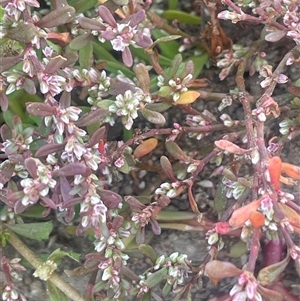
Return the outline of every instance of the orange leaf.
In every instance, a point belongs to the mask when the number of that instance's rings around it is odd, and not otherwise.
[[[278,203],[279,206],[285,215],[285,216],[290,223],[294,228],[294,229],[296,232],[300,230],[300,215],[293,209],[287,205],[283,203]]]
[[[254,226],[252,227],[258,228],[263,226],[265,222],[265,217],[261,212],[255,211],[250,213],[250,218],[249,216],[252,225]]]
[[[280,179],[282,168],[282,162],[280,158],[281,157],[275,156],[271,158],[268,163],[268,170],[270,175],[270,179],[271,183],[276,191],[280,190]]]
[[[230,226],[237,228],[244,226],[245,223],[250,217],[251,212],[255,212],[258,208],[260,205],[261,201],[264,197],[264,196],[260,198],[260,199],[252,201],[252,202],[246,205],[235,210],[232,215],[229,221]]]
[[[228,151],[229,152],[235,154],[241,155],[245,154],[249,152],[249,150],[243,149],[241,148],[237,145],[227,140],[217,140],[219,141],[215,141],[215,144],[219,149]]]
[[[299,180],[300,180],[300,168],[298,166],[291,164],[283,162],[282,163],[282,171],[288,176],[294,179]]]
[[[133,154],[135,158],[140,158],[149,153],[156,148],[157,144],[158,144],[158,140],[155,138],[150,138],[146,140],[141,142],[141,144],[134,150]]]
[[[200,93],[196,91],[188,91],[183,93],[182,93],[179,98],[175,103],[175,104],[179,104],[183,105],[193,103],[200,95]]]

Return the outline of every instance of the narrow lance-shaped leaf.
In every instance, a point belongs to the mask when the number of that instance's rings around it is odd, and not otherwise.
[[[39,223],[19,224],[11,224],[13,225],[7,224],[6,226],[15,233],[28,238],[33,239],[40,241],[44,239],[48,239],[53,227],[52,222],[41,222],[43,223]]]
[[[236,228],[244,226],[245,223],[250,217],[251,212],[253,212],[257,210],[260,205],[262,198],[259,199],[254,201],[246,205],[235,210],[229,220],[230,227],[231,226]]]
[[[299,180],[300,180],[300,167],[299,167],[295,165],[283,162],[282,163],[282,172],[283,172],[288,176],[294,179]]]
[[[84,164],[75,162],[76,163],[71,163],[68,165],[64,166],[59,169],[53,171],[53,177],[58,176],[70,176],[79,175],[88,176],[91,172],[90,168],[89,168],[85,165]]]
[[[102,127],[95,131],[89,140],[87,145],[85,146],[87,147],[91,147],[97,144],[101,139],[103,140],[105,135],[106,129],[105,125],[104,127],[103,125]]]
[[[99,122],[106,117],[108,113],[108,109],[106,108],[99,108],[97,109],[92,111],[82,116],[75,124],[79,127],[91,125],[96,123]]]
[[[281,261],[268,266],[260,270],[258,275],[257,278],[257,279],[260,283],[262,285],[266,286],[273,283],[283,271],[284,271],[290,260],[290,255],[288,251],[285,259]]]
[[[158,284],[166,278],[164,276],[168,275],[167,274],[167,269],[168,268],[164,267],[149,276],[148,277],[146,280],[146,286],[152,288],[156,286]]]
[[[195,199],[192,192],[192,187],[191,184],[188,188],[188,196],[190,205],[193,212],[199,214],[200,216],[200,213]]]
[[[7,70],[16,65],[23,60],[22,55],[18,55],[20,56],[6,57],[1,57],[0,72],[1,73]]]
[[[52,58],[51,58],[48,64],[46,65],[45,70],[44,72],[46,73],[53,74],[63,66],[63,64],[68,60],[60,55],[57,56]]]
[[[66,6],[61,6],[54,10],[50,12],[37,22],[34,24],[38,26],[38,27],[45,28],[50,28],[58,26],[64,24],[69,23],[74,17],[76,12],[74,8],[68,5],[64,5]]]
[[[269,289],[266,288],[259,284],[257,290],[261,295],[264,301],[283,301],[285,299],[279,292]]]
[[[155,263],[157,259],[157,256],[154,250],[150,245],[143,244],[142,243],[139,247],[140,252],[149,258],[150,258],[153,263]]]
[[[146,108],[142,108],[140,111],[143,116],[150,122],[154,124],[161,125],[165,124],[166,121],[164,116],[161,113],[149,110]]]
[[[166,148],[167,150],[174,158],[184,162],[189,162],[190,160],[190,159],[178,145],[178,144],[173,141],[167,141],[166,144]]]
[[[241,148],[235,144],[227,140],[217,140],[219,141],[215,141],[215,144],[219,149],[228,151],[229,153],[238,154],[236,155],[241,155],[245,154],[249,152],[249,150],[246,150]]]
[[[140,158],[151,152],[151,151],[155,149],[158,143],[158,140],[155,138],[149,138],[149,139],[142,141],[140,145],[134,150],[133,154],[135,158]]]
[[[271,183],[275,189],[276,191],[280,190],[280,179],[282,168],[282,162],[280,157],[276,156],[275,156],[271,158],[268,163],[268,170],[270,175],[270,179]]]
[[[134,66],[133,69],[140,84],[140,88],[145,92],[147,92],[149,91],[150,83],[150,79],[148,70],[145,65],[140,63]]]
[[[173,172],[172,166],[169,160],[166,156],[162,156],[160,159],[160,163],[162,168],[165,173],[169,178],[172,182],[176,182],[176,179]]]
[[[38,149],[35,155],[37,157],[41,157],[46,156],[52,153],[56,153],[64,149],[66,143],[61,144],[53,143],[49,143],[51,144],[47,144]]]
[[[54,114],[55,110],[55,108],[45,103],[27,103],[26,105],[26,109],[28,113],[33,115],[36,116],[42,117],[51,116]]]

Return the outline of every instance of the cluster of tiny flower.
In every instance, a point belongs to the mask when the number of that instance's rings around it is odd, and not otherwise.
[[[217,245],[218,250],[219,250],[223,249],[224,245],[224,242],[222,238],[216,230],[215,227],[214,229],[208,230],[205,235],[206,238],[209,245],[211,246],[217,244],[215,243],[219,243]]]
[[[216,121],[215,117],[209,112],[207,110],[203,110],[203,115],[207,116],[207,119],[204,119],[204,117],[200,115],[187,115],[186,118],[186,123],[191,127],[207,126],[212,125],[213,122]],[[202,139],[210,134],[209,130],[208,132],[190,132],[189,131],[188,136],[192,138],[197,138],[195,139],[200,140]]]
[[[246,187],[237,182],[230,180],[224,177],[222,181],[223,183],[226,187],[227,188],[226,195],[227,198],[232,198],[232,197],[237,200],[242,196],[246,188]]]
[[[21,180],[20,184],[23,188],[23,192],[24,194],[21,200],[23,206],[28,206],[29,204],[33,204],[37,203],[40,197],[46,197],[49,193],[49,188],[53,189],[56,185],[56,181],[52,177],[52,171],[51,167],[47,165],[47,166],[42,163],[39,159],[33,159],[36,163],[36,178],[28,178]]]
[[[257,282],[253,275],[248,272],[244,271],[239,277],[238,279],[238,283],[234,285],[229,294],[230,294],[231,298],[230,300],[235,301],[247,301],[245,300],[261,301],[263,300],[261,295],[257,290],[258,283]]]
[[[156,189],[155,192],[156,195],[165,195],[169,197],[169,198],[173,198],[177,196],[177,192],[178,184],[176,183],[170,183],[164,182],[166,183],[162,183],[159,188]]]
[[[116,96],[116,100],[113,104],[109,106],[109,111],[113,113],[116,113],[117,116],[121,116],[122,118],[122,122],[126,129],[130,130],[131,129],[133,124],[133,120],[137,118],[138,116],[138,110],[144,106],[143,102],[144,98],[144,95],[138,92],[133,93],[131,90],[127,90],[124,94],[120,94]]]
[[[277,232],[278,228],[277,227],[276,221],[275,223],[273,219],[274,211],[274,210],[272,201],[270,197],[266,197],[261,201],[259,209],[264,215],[265,217],[265,227],[263,227],[263,229],[268,231],[268,236],[272,235],[272,233]]]
[[[282,135],[287,136],[287,139],[291,140],[293,138],[294,134],[294,130],[295,121],[294,119],[292,120],[288,118],[286,118],[280,122],[279,125],[280,129],[279,130]]]
[[[104,252],[105,259],[101,261],[98,265],[99,269],[103,271],[101,280],[106,283],[106,289],[112,288],[114,292],[114,298],[117,298],[121,293],[122,287],[120,271],[122,266],[127,265],[128,255],[122,252],[125,248],[122,238],[128,237],[130,233],[129,229],[124,228],[120,226],[123,220],[119,217],[116,217],[112,223],[111,228],[106,230],[102,227],[103,232],[108,231],[107,235],[103,234],[100,238],[95,240],[94,244],[96,252]],[[116,223],[115,220],[119,220]]]
[[[177,77],[173,79],[168,79],[161,75],[158,76],[158,82],[157,84],[161,89],[167,87],[171,88],[169,92],[171,93],[169,94],[172,98],[175,103],[178,99],[179,99],[181,94],[188,91],[188,86],[192,80],[193,76],[192,74],[189,74],[182,78]]]
[[[187,264],[188,259],[186,254],[179,254],[178,252],[174,252],[168,257],[167,258],[163,255],[158,258],[157,259],[153,267],[154,271],[156,271],[163,268],[166,268],[166,276],[167,282],[172,288],[174,290],[179,286],[183,284],[185,279],[188,278],[188,274],[190,271],[190,269]]]
[[[96,83],[95,81],[93,85],[90,85],[88,92],[89,92],[89,96],[87,99],[88,103],[92,106],[92,109],[95,108],[99,107],[98,103],[105,97],[107,96],[109,89],[111,85],[111,81],[110,77],[107,76],[105,70],[103,70],[98,77]]]
[[[2,295],[2,300],[5,301],[25,301],[27,300],[24,295],[20,293],[18,289],[12,286],[12,284],[8,284],[4,287]]]

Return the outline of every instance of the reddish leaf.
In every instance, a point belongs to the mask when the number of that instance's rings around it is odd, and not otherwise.
[[[259,284],[257,289],[258,291],[261,295],[264,301],[283,301],[284,299],[284,297],[279,293],[273,290],[272,290],[265,288]]]
[[[155,138],[149,138],[149,139],[142,141],[140,145],[134,150],[133,154],[135,158],[140,158],[151,152],[151,151],[155,149],[158,143],[158,140]]]
[[[61,150],[64,149],[66,143],[61,144],[51,143],[49,144],[47,144],[38,149],[35,155],[37,156],[35,157],[43,157],[48,155],[52,153],[56,153]]]
[[[88,176],[91,172],[90,168],[89,168],[85,165],[81,163],[77,163],[77,162],[75,163],[71,163],[68,165],[64,166],[57,170],[53,171],[53,177],[58,176],[70,176],[79,175]]]
[[[213,261],[208,262],[205,267],[205,272],[209,278],[220,280],[225,278],[238,276],[238,275],[242,274],[243,271],[235,266],[235,265],[229,262],[216,260],[211,260]]]
[[[254,228],[259,228],[263,226],[265,222],[265,217],[261,212],[255,211],[250,213],[250,218],[249,216],[252,225],[253,225]]]
[[[22,55],[17,55],[19,56],[7,57],[1,57],[0,72],[1,73],[7,70],[16,65],[23,60]]]
[[[189,162],[190,160],[190,159],[183,151],[178,145],[178,144],[173,141],[169,141],[167,142],[166,143],[166,148],[167,150],[174,158],[184,162]]]
[[[38,27],[45,28],[43,27],[50,28],[55,27],[64,24],[69,23],[74,17],[76,12],[74,8],[68,5],[63,5],[65,6],[60,6],[56,9],[51,11],[43,17],[39,21],[34,24],[38,26]]]
[[[229,220],[230,227],[231,226],[235,228],[243,227],[245,223],[250,217],[251,212],[253,212],[257,210],[257,209],[260,205],[262,198],[259,199],[254,201],[246,205],[235,210]]]
[[[46,73],[53,74],[64,65],[64,63],[68,60],[60,55],[57,56],[52,58],[51,58],[49,62],[45,68],[44,72]]]
[[[295,232],[300,233],[300,215],[293,209],[287,205],[283,203],[278,203],[278,204],[280,208],[283,212],[285,216],[293,227]]]
[[[192,187],[191,184],[188,188],[188,195],[189,201],[191,208],[194,213],[200,214],[198,207],[193,195],[192,191]]]
[[[291,164],[283,162],[282,163],[282,172],[283,172],[288,176],[294,179],[299,180],[300,180],[300,168],[298,166]]]
[[[28,113],[33,115],[36,116],[42,117],[51,116],[54,114],[55,110],[55,108],[45,103],[27,103],[26,105],[26,109]]]
[[[99,108],[97,109],[92,111],[88,113],[83,115],[76,123],[75,121],[76,126],[80,127],[85,126],[91,125],[96,123],[99,122],[106,117],[108,113],[108,109],[106,108]]]
[[[176,179],[173,172],[172,166],[168,158],[164,156],[163,155],[160,159],[160,164],[162,168],[165,173],[173,183],[174,181],[175,183]]]
[[[270,175],[270,179],[271,183],[276,191],[280,190],[280,179],[282,168],[282,162],[280,157],[276,156],[275,156],[271,158],[268,163],[268,170]]]
[[[236,155],[241,155],[245,154],[249,152],[249,150],[246,150],[241,148],[235,144],[227,140],[217,140],[219,141],[215,141],[215,144],[219,149],[228,151],[229,153],[238,154]]]

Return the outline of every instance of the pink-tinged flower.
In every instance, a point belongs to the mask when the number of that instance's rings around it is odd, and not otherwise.
[[[22,198],[22,205],[24,206],[28,206],[29,204],[33,204],[37,203],[40,197],[43,196],[47,196],[49,192],[49,188],[46,184],[42,183],[37,179],[26,178],[28,179],[23,179],[20,183],[23,188],[24,195]]]
[[[240,13],[228,11],[229,10],[223,10],[225,11],[220,12],[217,17],[220,19],[227,20],[231,20],[232,23],[236,23],[240,21],[244,20],[245,16],[245,15],[241,9],[240,12]]]
[[[257,281],[252,274],[246,271],[245,271],[239,276],[238,281],[238,283],[234,285],[229,294],[232,298],[229,300],[240,301],[252,300],[255,301],[262,301],[262,298],[260,294],[257,290],[258,285]]]
[[[113,16],[108,8],[101,4],[98,11],[99,15],[104,22],[103,23],[106,28],[102,33],[101,37],[107,40],[111,41],[114,50],[122,52],[122,57],[124,64],[130,67],[133,63],[133,59],[129,46],[130,45],[136,46],[144,48],[149,47],[152,43],[149,32],[139,29],[139,24],[145,20],[145,10],[140,10],[134,14],[124,18],[121,22],[117,23]]]
[[[43,74],[42,76],[38,76],[40,83],[40,87],[41,93],[45,94],[49,92],[52,96],[54,96],[62,92],[64,86],[66,82],[66,80],[64,77],[57,75],[49,75]]]

